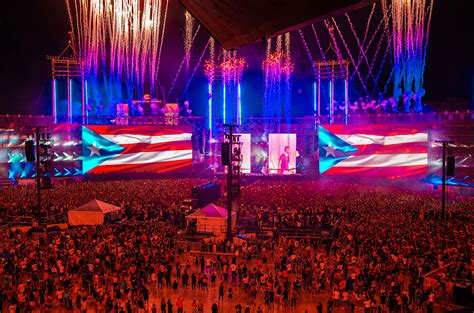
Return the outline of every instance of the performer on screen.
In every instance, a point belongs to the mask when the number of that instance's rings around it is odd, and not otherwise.
[[[289,146],[285,146],[284,149],[284,153],[281,154],[279,158],[279,167],[278,165],[279,170],[279,174],[288,174],[289,172],[289,165],[290,157]]]
[[[192,111],[190,107],[190,104],[188,100],[185,100],[183,104],[183,108],[182,106],[180,110],[180,115],[183,117],[190,117],[192,115]]]

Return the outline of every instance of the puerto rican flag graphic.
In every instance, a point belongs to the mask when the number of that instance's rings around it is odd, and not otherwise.
[[[192,143],[191,138],[192,134],[189,130],[182,128],[150,126],[133,126],[91,125],[82,127],[82,134],[83,174],[93,174],[117,172],[165,172],[184,168],[192,165]]]
[[[426,174],[428,163],[428,126],[416,124],[407,126],[381,125],[325,125],[319,127],[319,139],[320,173],[329,174],[353,174],[391,178],[398,178]]]

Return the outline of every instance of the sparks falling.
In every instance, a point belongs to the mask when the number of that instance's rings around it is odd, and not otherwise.
[[[386,24],[390,26],[390,18],[389,13],[391,13],[391,31],[393,50],[394,82],[394,96],[397,100],[402,93],[409,96],[414,93],[419,94],[415,101],[415,111],[421,111],[421,98],[424,93],[423,88],[423,79],[425,64],[426,52],[433,4],[433,0],[396,0],[390,1],[384,0],[382,2],[384,9]],[[391,11],[389,6],[391,1]]]
[[[285,37],[284,47],[283,44],[283,36],[277,36],[274,52],[272,52],[272,43],[271,39],[267,40],[267,52],[266,57],[262,64],[265,77],[264,106],[264,113],[266,118],[272,119],[276,117],[278,122],[283,115],[288,121],[290,117],[291,74],[293,73],[294,65],[291,60],[290,41],[290,35],[288,32]]]
[[[190,57],[191,53],[193,32],[194,32],[194,19],[191,14],[187,11],[185,13],[185,21],[184,42],[184,50],[186,57],[186,67],[185,69],[187,74],[189,71]]]
[[[90,79],[97,79],[101,76],[104,84],[108,90],[109,97],[116,97],[120,95],[123,85],[125,85],[129,96],[135,92],[142,93],[146,91],[154,95],[159,81],[159,69],[164,38],[167,13],[168,9],[168,0],[66,0],[73,37],[78,51],[78,56],[84,61],[84,69]]]

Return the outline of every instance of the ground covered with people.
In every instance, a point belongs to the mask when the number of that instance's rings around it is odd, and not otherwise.
[[[2,188],[0,195],[0,218],[17,215],[53,215],[65,212],[96,198],[123,207],[114,223],[97,226],[73,227],[58,232],[26,233],[8,225],[1,227],[0,272],[1,284],[0,305],[6,312],[60,312],[64,311],[139,312],[261,312],[288,311],[297,312],[420,311],[443,311],[452,300],[452,284],[473,281],[471,268],[474,198],[453,193],[449,195],[449,204],[446,218],[440,216],[440,192],[426,190],[410,191],[404,188],[332,182],[294,181],[259,181],[243,186],[239,209],[239,233],[253,232],[230,243],[217,238],[209,241],[196,251],[176,239],[186,229],[184,213],[178,209],[183,199],[191,196],[191,187],[205,181],[197,179],[149,180],[86,182],[60,186],[44,192],[42,210],[35,208],[34,189],[22,186]],[[435,284],[426,284],[425,275],[448,264],[448,269]],[[309,230],[304,236],[289,230]]]

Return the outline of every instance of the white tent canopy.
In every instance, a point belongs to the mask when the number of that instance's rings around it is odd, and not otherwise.
[[[95,199],[79,207],[68,212],[68,223],[73,226],[78,225],[99,225],[103,224],[104,220],[104,216],[111,213],[118,212],[122,208]]]
[[[224,234],[227,229],[227,210],[221,207],[214,204],[210,204],[185,217],[188,220],[196,220],[197,227],[197,231],[202,232],[211,232],[217,235]],[[232,212],[232,228],[235,228],[236,224],[236,212]]]

